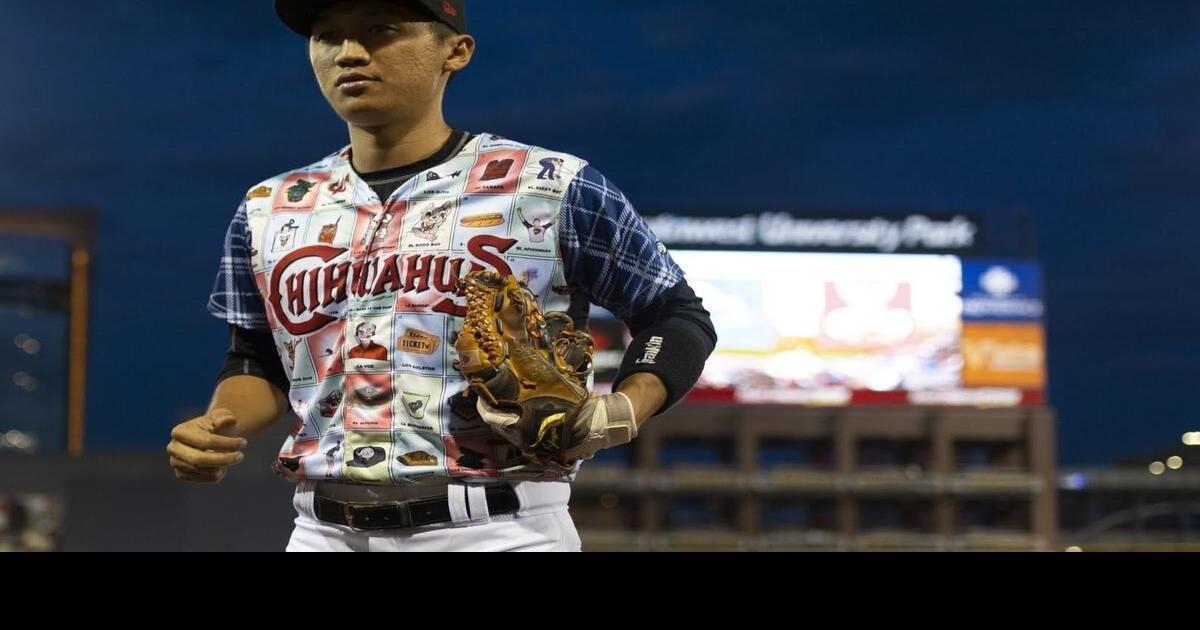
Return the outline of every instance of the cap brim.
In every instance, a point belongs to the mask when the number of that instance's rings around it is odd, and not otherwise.
[[[330,6],[345,0],[275,0],[274,5],[276,16],[291,30],[305,37],[311,36],[312,26],[323,11]],[[412,2],[411,7],[431,16],[437,21],[443,21],[440,17],[433,13],[431,9],[422,2]],[[452,26],[456,31],[459,27]]]
[[[306,37],[310,37],[312,25],[323,10],[340,0],[275,0],[274,6],[276,15],[292,31]]]

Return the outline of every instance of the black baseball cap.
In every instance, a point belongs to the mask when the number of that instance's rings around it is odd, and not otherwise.
[[[289,29],[306,37],[310,36],[312,26],[321,12],[332,5],[345,0],[275,0],[275,13]],[[408,5],[423,11],[438,21],[447,25],[460,34],[467,33],[466,14],[463,0],[386,0],[397,4]]]

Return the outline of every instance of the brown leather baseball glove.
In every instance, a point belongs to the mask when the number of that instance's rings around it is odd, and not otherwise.
[[[533,294],[512,276],[504,277],[494,272],[482,271],[469,274],[466,279],[467,315],[455,345],[459,357],[455,367],[465,375],[476,398],[475,411],[492,429],[522,451],[523,455],[547,465],[569,467],[578,460],[590,458],[598,450],[631,441],[637,433],[632,404],[624,394],[600,396],[588,391],[586,382],[592,371],[593,340],[585,333],[576,331],[569,315],[560,312],[542,313]]]

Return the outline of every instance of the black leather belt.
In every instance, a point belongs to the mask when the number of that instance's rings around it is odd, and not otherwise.
[[[415,528],[453,521],[447,496],[443,495],[433,498],[394,502],[370,503],[350,503],[319,496],[314,496],[314,511],[317,518],[323,522],[348,527],[359,532]],[[491,515],[513,514],[519,510],[519,499],[511,486],[487,486],[485,493],[488,510]],[[455,492],[458,487],[451,487],[449,492]]]

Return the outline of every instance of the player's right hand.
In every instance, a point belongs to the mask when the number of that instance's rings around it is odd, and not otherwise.
[[[233,413],[224,409],[214,409],[206,414],[180,424],[171,431],[172,438],[166,450],[170,458],[170,464],[177,478],[186,482],[206,484],[216,484],[223,480],[229,467],[242,462],[244,458],[242,451],[248,442],[238,435],[236,419]]]

